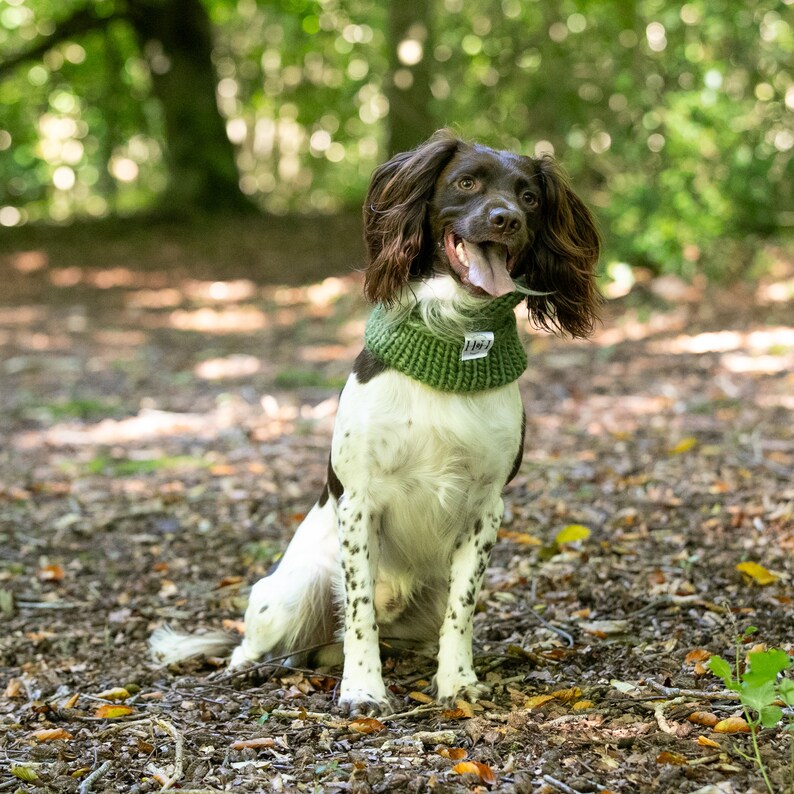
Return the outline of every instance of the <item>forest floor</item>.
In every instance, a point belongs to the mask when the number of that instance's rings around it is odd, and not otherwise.
[[[385,661],[385,677],[399,710],[376,720],[349,720],[334,706],[339,670],[288,670],[267,665],[248,677],[226,675],[220,660],[196,661],[171,669],[156,667],[148,657],[147,638],[156,626],[239,631],[247,588],[267,571],[322,488],[337,395],[361,343],[365,314],[360,275],[330,276],[358,263],[300,257],[261,245],[218,253],[208,241],[200,255],[162,230],[136,245],[133,237],[105,245],[34,238],[0,258],[0,790],[31,792],[279,791],[360,792],[762,792],[768,789],[752,760],[752,735],[709,727],[743,711],[705,664],[712,653],[743,664],[747,651],[794,647],[794,270],[781,253],[770,278],[723,290],[660,279],[606,306],[604,323],[587,343],[527,333],[530,367],[520,381],[528,418],[524,464],[505,494],[506,514],[475,617],[475,665],[491,689],[486,699],[444,710],[422,692],[434,670],[433,660],[408,653]],[[773,792],[793,791],[792,736],[779,726],[758,731],[757,742]]]

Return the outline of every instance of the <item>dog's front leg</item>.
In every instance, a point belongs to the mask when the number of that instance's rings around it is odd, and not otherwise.
[[[389,701],[382,677],[377,627],[374,603],[374,583],[379,551],[374,516],[366,499],[352,492],[342,496],[339,505],[339,527],[344,599],[344,665],[339,704],[349,714],[376,714],[389,710]]]
[[[472,699],[482,694],[482,685],[478,684],[477,677],[473,667],[472,636],[474,611],[491,550],[494,544],[503,513],[503,501],[499,497],[462,535],[453,552],[450,571],[450,580],[447,606],[439,638],[438,667],[433,686],[437,700],[450,705],[460,693]]]

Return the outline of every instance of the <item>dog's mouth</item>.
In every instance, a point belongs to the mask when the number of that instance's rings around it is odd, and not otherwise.
[[[446,230],[444,237],[444,249],[451,267],[463,285],[471,288],[474,292],[499,297],[514,291],[515,287],[510,274],[516,259],[504,244],[492,241],[471,241],[457,235],[451,230]]]

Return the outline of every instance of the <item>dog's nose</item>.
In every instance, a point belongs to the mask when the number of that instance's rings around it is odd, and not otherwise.
[[[491,226],[503,234],[511,235],[519,231],[522,225],[522,219],[520,213],[507,207],[495,207],[489,211],[489,221]]]

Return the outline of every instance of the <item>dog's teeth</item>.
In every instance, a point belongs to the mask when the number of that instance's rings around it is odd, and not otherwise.
[[[468,267],[469,263],[468,258],[466,254],[465,248],[462,242],[459,242],[455,247],[456,254],[461,263]]]

